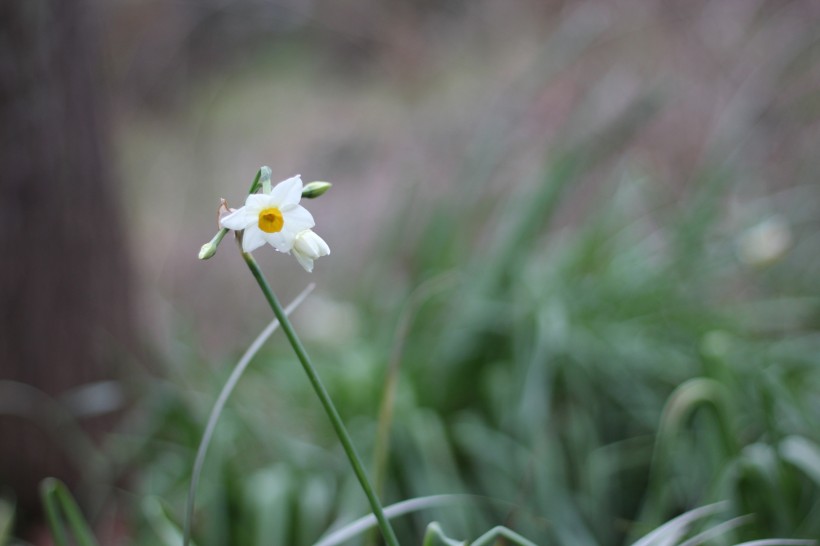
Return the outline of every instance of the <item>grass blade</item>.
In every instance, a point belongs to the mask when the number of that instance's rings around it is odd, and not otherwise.
[[[437,506],[447,505],[466,500],[470,496],[462,495],[436,495],[432,496],[421,497],[400,502],[386,507],[384,511],[386,517],[392,518],[407,514],[412,512]],[[377,522],[376,517],[371,513],[350,523],[321,539],[313,546],[336,546],[376,526]]]
[[[55,543],[59,546],[68,545],[67,532],[62,517],[67,521],[69,530],[79,546],[97,546],[97,542],[79,508],[64,483],[54,478],[47,478],[40,483],[41,497],[45,507],[48,523],[54,537]]]
[[[223,387],[212,410],[196,455],[187,500],[183,536],[183,546],[189,545],[196,491],[207,451],[218,421],[227,400],[250,362],[265,342],[280,325],[278,320],[274,319],[257,337],[242,356],[235,367],[228,380]],[[315,284],[309,284],[286,308],[284,314],[288,315],[299,306],[315,287]]]
[[[651,546],[659,544],[665,544],[669,537],[680,537],[686,530],[690,524],[697,520],[717,513],[725,509],[727,503],[716,503],[691,510],[667,522],[633,544],[633,546]]]

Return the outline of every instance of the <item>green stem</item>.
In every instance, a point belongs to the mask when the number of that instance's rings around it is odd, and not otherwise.
[[[271,169],[266,166],[262,166],[258,171],[255,176],[248,193],[252,194],[256,192],[260,184],[260,180],[262,180],[263,176],[269,180],[271,175]]]
[[[265,296],[269,304],[293,348],[326,412],[370,504],[386,543],[390,546],[399,546],[398,540],[368,479],[361,461],[340,416],[312,364],[308,355],[281,306],[258,265],[250,253],[242,252],[243,257]]]

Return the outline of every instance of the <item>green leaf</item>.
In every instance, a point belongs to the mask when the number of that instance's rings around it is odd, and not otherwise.
[[[97,546],[97,542],[78,506],[64,483],[54,478],[47,478],[41,482],[40,489],[41,496],[46,512],[47,520],[57,546],[68,546],[68,536],[72,536],[79,546]],[[68,523],[68,533],[66,529],[63,519]]]
[[[0,546],[3,546],[8,543],[14,522],[16,507],[14,502],[8,499],[0,498]]]

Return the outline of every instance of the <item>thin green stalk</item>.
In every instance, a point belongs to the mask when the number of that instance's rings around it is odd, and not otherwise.
[[[285,333],[325,410],[350,462],[364,492],[367,497],[385,540],[389,546],[399,546],[398,540],[368,479],[361,461],[355,450],[351,439],[328,393],[313,366],[308,355],[281,306],[258,265],[250,253],[243,252],[242,255]]]

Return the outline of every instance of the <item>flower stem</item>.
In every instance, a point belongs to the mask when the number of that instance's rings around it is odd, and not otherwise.
[[[390,546],[399,546],[399,542],[367,477],[364,468],[345,426],[328,393],[313,366],[308,355],[281,306],[258,265],[250,253],[243,252],[242,256],[255,278],[293,348],[326,412],[370,504],[386,543]]]

